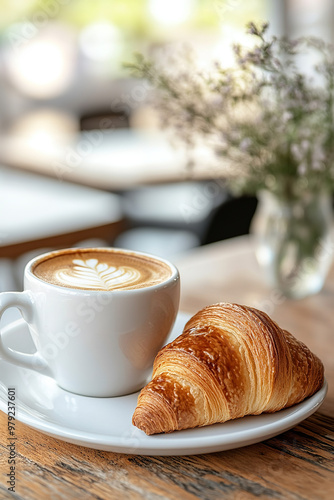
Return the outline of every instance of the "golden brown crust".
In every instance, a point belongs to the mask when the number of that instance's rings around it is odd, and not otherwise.
[[[274,412],[297,403],[312,395],[322,386],[324,377],[322,363],[305,345],[296,339],[288,332],[282,329],[263,312],[253,308],[236,304],[218,303],[207,307],[195,314],[187,323],[182,334],[175,340],[159,351],[154,363],[152,381],[140,392],[132,423],[149,434],[165,432],[207,425],[262,412]]]

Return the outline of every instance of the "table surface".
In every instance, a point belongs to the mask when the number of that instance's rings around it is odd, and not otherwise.
[[[182,281],[181,310],[193,313],[205,305],[221,301],[236,302],[264,308],[281,325],[307,344],[323,361],[329,386],[327,397],[318,411],[293,429],[261,443],[225,452],[181,457],[153,457],[119,454],[90,449],[66,443],[42,434],[17,421],[17,482],[15,498],[24,500],[57,499],[121,499],[219,499],[278,499],[311,500],[332,498],[334,490],[334,333],[332,327],[334,292],[334,266],[331,270],[323,291],[317,295],[298,301],[286,300],[267,288],[255,259],[253,241],[247,236],[198,248],[177,261]],[[7,416],[0,411],[0,471],[7,470]],[[7,498],[6,476],[3,471],[0,478],[0,498]]]
[[[16,135],[0,135],[0,162],[10,166],[60,179],[103,189],[116,190],[123,190],[146,184],[151,184],[181,181],[189,177],[187,166],[188,155],[183,147],[171,143],[170,137],[161,131],[133,129],[103,130],[86,131],[47,141],[37,141],[26,136]],[[218,171],[213,158],[212,152],[202,146],[197,146],[194,156],[196,165],[192,172],[192,179],[213,179],[222,177],[222,163],[220,159]]]
[[[28,172],[24,172],[0,165],[0,208],[2,215],[0,219],[0,257],[13,258],[31,250],[58,247],[70,246],[80,241],[90,238],[105,237],[108,242],[119,233],[124,219],[120,197],[116,194],[64,181],[60,179],[54,179]]]

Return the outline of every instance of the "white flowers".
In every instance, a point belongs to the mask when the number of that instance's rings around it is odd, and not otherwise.
[[[230,186],[249,193],[254,193],[263,188],[268,188],[268,179],[273,179],[270,190],[289,197],[294,189],[320,191],[324,188],[334,188],[334,49],[318,39],[308,39],[288,40],[284,38],[267,37],[268,23],[259,26],[249,23],[248,30],[257,43],[250,49],[235,46],[236,67],[226,68],[219,64],[213,64],[211,72],[198,73],[195,66],[188,65],[186,58],[173,59],[173,64],[166,63],[161,69],[158,65],[148,64],[141,58],[132,67],[135,75],[150,79],[160,91],[157,95],[157,105],[166,126],[177,130],[177,136],[189,146],[194,146],[198,137],[220,137],[220,145],[215,143],[214,150],[218,158],[225,156],[231,166]],[[310,71],[299,72],[296,56],[316,50],[322,62]],[[312,79],[311,74],[321,75],[321,79]],[[226,161],[221,174],[226,177]]]

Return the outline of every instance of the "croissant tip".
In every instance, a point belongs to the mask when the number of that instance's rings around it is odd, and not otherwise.
[[[132,419],[132,424],[142,431],[147,435],[151,435],[163,432],[161,429],[158,429],[156,417],[152,418],[146,410],[142,408],[137,408],[134,413]]]

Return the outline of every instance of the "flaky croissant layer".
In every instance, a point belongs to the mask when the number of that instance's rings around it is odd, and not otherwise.
[[[193,316],[186,324],[183,332],[178,338],[161,349],[154,362],[152,381],[141,391],[132,421],[134,425],[148,434],[152,434],[208,425],[242,417],[246,415],[277,411],[300,402],[321,388],[324,378],[323,364],[306,346],[280,327],[263,312],[250,307],[227,303],[220,303],[206,307]]]

